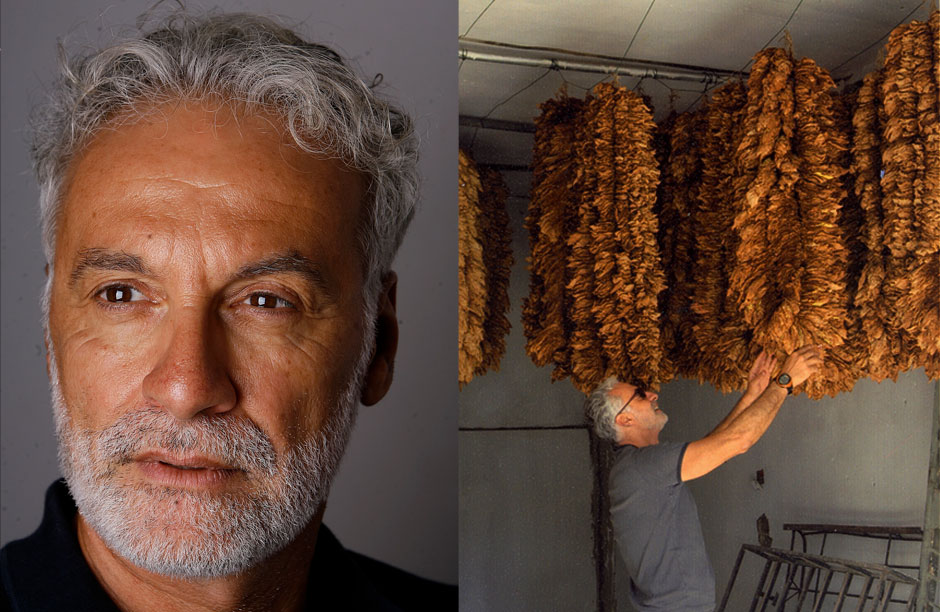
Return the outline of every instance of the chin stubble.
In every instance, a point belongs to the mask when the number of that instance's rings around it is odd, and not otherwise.
[[[328,415],[321,429],[310,438],[293,446],[280,458],[266,434],[246,417],[206,416],[183,422],[152,406],[126,414],[102,431],[81,430],[73,424],[61,389],[55,356],[48,338],[51,391],[61,469],[81,515],[112,551],[143,569],[163,575],[184,578],[209,578],[242,572],[284,548],[306,527],[317,508],[326,498],[333,477],[341,459],[355,419],[362,382],[371,356],[372,325],[367,327],[357,364],[335,406],[321,406]],[[162,449],[171,453],[194,452],[207,455],[243,472],[247,484],[237,493],[212,493],[161,487],[122,478],[118,470],[145,449]]]

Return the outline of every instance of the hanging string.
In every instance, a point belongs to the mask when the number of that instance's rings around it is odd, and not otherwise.
[[[925,4],[925,0],[921,0],[921,2],[893,27],[881,37],[873,42],[857,53],[853,55],[831,70],[830,73],[835,73],[837,70],[880,43],[889,36],[890,32],[905,22],[918,10]]]
[[[662,81],[657,77],[655,77],[651,79],[651,80],[656,83],[660,84],[660,85],[670,91],[670,97],[674,94],[676,90]]]
[[[482,118],[483,119],[489,118],[494,111],[534,85],[550,73],[557,69],[557,67],[549,67],[546,71],[530,83],[514,93],[491,108]],[[476,126],[470,143],[470,149],[472,150],[478,132],[480,128]]]
[[[787,20],[781,27],[763,46],[760,50],[761,52],[765,49],[785,30],[792,20],[798,10],[801,6],[804,0],[799,0],[799,1]],[[744,72],[744,71],[753,61],[754,54],[742,68],[737,71],[739,74]]]
[[[767,48],[788,26],[803,3],[804,0],[799,0],[787,20],[775,34],[761,47],[760,52]],[[706,86],[699,96],[689,105],[686,108],[683,112],[687,112],[699,102],[710,90],[727,81],[729,77],[715,80],[709,88],[708,84],[708,80],[714,77],[706,77]],[[753,59],[756,55],[756,53],[736,72],[736,76],[743,77],[744,72],[753,61]],[[792,40],[790,44],[792,52]]]
[[[647,18],[656,1],[657,0],[651,0],[646,12],[641,20],[632,37],[626,49],[620,58],[625,60]],[[591,88],[604,81],[610,75],[607,75],[595,83]]]
[[[564,73],[565,71],[561,69],[558,69],[558,73],[563,82],[564,85],[574,87],[586,92],[590,90],[590,87],[581,86],[571,81],[567,80]]]
[[[686,107],[683,113],[687,112],[694,106],[704,97],[706,96],[708,92],[719,84],[723,80],[717,78],[712,75],[707,75],[704,82],[704,87],[697,98],[690,104]]]
[[[676,103],[678,100],[678,94],[676,90],[671,90],[668,101],[670,114],[676,113]]]
[[[708,75],[706,78],[706,86],[700,94],[683,112],[687,112],[699,102],[711,90],[729,79],[731,77],[717,78]],[[804,0],[799,0],[785,23],[781,27],[764,45],[760,51],[766,49],[788,26],[801,6]],[[755,54],[736,72],[736,76],[743,78],[744,72],[753,61]],[[710,88],[708,85],[708,81],[715,78]]]
[[[557,72],[562,81],[563,87],[567,88],[569,86],[574,87],[586,92],[590,90],[590,88],[579,85],[573,82],[568,80],[565,76],[565,70],[560,67],[555,59],[552,59],[551,62],[550,69]]]
[[[491,108],[483,117],[483,120],[487,118],[497,109],[501,106],[507,103],[520,94],[533,86],[555,69],[549,67],[545,72],[528,84]]]

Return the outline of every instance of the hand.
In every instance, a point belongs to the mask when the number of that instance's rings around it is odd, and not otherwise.
[[[756,398],[766,389],[769,383],[771,375],[776,366],[777,360],[773,355],[766,350],[762,350],[756,359],[748,374],[747,386],[744,394]]]
[[[818,371],[823,363],[823,352],[822,347],[813,345],[807,345],[798,349],[788,356],[784,362],[780,372],[789,374],[791,378],[793,386],[801,384]]]

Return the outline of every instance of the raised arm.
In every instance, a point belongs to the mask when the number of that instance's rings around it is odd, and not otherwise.
[[[732,410],[713,430],[709,435],[723,430],[760,396],[768,386],[771,375],[777,366],[777,359],[764,349],[756,359],[749,372],[745,391]]]
[[[752,401],[744,406],[744,396],[728,416],[709,435],[688,445],[681,466],[682,481],[692,480],[708,473],[736,455],[742,454],[751,448],[769,427],[788,393],[786,389],[776,384],[768,384],[771,369],[764,374],[765,368],[759,368],[760,375],[754,384],[764,387],[763,391]],[[787,357],[780,371],[789,374],[794,386],[801,384],[820,368],[822,361],[822,350],[815,346],[803,346]],[[750,372],[754,373],[757,362]],[[762,360],[764,352],[757,359]],[[749,376],[749,390],[752,382]]]

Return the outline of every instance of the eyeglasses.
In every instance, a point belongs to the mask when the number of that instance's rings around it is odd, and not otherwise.
[[[623,406],[618,412],[615,416],[615,418],[627,408],[632,400],[638,396],[642,399],[647,399],[647,390],[642,387],[636,387],[634,392]]]

